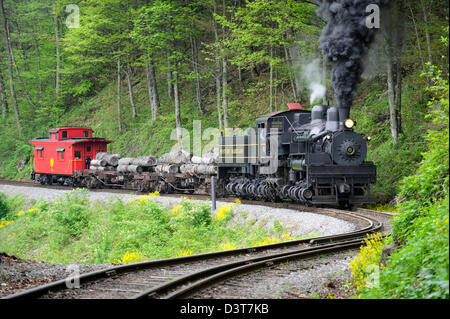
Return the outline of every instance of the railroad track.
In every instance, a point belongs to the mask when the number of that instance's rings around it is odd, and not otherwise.
[[[211,253],[121,265],[80,275],[78,279],[80,285],[79,289],[68,288],[75,278],[68,278],[33,288],[4,297],[6,299],[29,298],[132,298],[136,299],[147,298],[183,298],[216,283],[238,275],[292,260],[297,260],[317,255],[359,247],[367,234],[382,231],[382,223],[366,217],[352,213],[332,210],[333,216],[339,215],[343,218],[359,219],[364,226],[353,232],[336,235],[299,240],[267,245]]]
[[[336,209],[308,207],[309,211],[320,214],[324,214],[350,221],[358,225],[358,230],[347,233],[259,246],[159,260],[121,265],[80,275],[77,279],[80,285],[77,289],[68,288],[76,278],[69,278],[36,287],[4,297],[4,299],[30,298],[183,298],[214,284],[239,275],[293,260],[298,260],[320,254],[324,254],[359,247],[367,234],[378,232],[389,232],[387,220],[393,216],[389,213],[377,212],[360,208],[355,212],[344,211]],[[265,203],[244,200],[244,204],[263,205],[294,209],[305,209],[305,206],[291,203]],[[9,185],[28,186],[36,186],[35,183],[7,181]],[[210,199],[206,196],[197,195],[189,196],[194,199]],[[50,188],[67,189],[71,188],[58,186],[46,186]],[[113,192],[130,193],[124,190],[112,190]],[[186,195],[170,194],[175,197]],[[233,200],[229,198],[220,200]]]

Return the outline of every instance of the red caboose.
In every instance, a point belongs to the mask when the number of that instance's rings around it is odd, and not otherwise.
[[[39,175],[38,180],[41,184],[57,182],[62,185],[66,183],[71,186],[76,182],[79,171],[89,168],[90,160],[95,159],[97,152],[107,152],[107,146],[111,141],[101,138],[93,137],[93,132],[91,128],[68,127],[49,129],[49,136],[29,141],[34,147],[34,157],[32,179],[35,179],[36,174]]]

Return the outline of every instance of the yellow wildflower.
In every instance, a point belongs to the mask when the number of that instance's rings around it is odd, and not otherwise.
[[[238,198],[236,198],[235,201],[235,203],[240,204],[242,203],[240,199]]]
[[[189,249],[186,250],[182,249],[177,253],[176,257],[179,257],[191,255],[194,253]]]
[[[227,205],[221,206],[217,211],[214,217],[214,218],[216,221],[220,221],[224,219],[229,216],[229,215],[232,211],[234,206],[233,204],[229,204]]]
[[[160,196],[160,195],[159,191],[155,191],[151,193],[149,193],[149,196],[154,197]]]
[[[171,212],[173,217],[181,217],[183,214],[183,206],[181,205],[176,205],[172,208]]]
[[[1,221],[0,219],[0,228],[2,228],[14,222],[12,221]]]
[[[17,214],[17,216],[22,216],[26,213],[23,211],[19,211]]]
[[[225,242],[227,243],[221,243],[220,246],[220,250],[232,250],[237,248],[237,245],[233,243]]]
[[[147,196],[141,196],[137,199],[137,203],[140,205],[142,205],[148,203],[148,201],[151,199]]]
[[[143,257],[141,253],[137,252],[132,252],[126,251],[124,255],[121,259],[116,259],[111,263],[123,263],[138,262],[143,260]]]

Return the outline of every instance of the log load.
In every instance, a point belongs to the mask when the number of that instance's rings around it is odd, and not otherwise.
[[[105,160],[107,164],[107,165],[114,166],[118,166],[119,158],[120,160],[120,155],[118,154],[109,154],[105,152],[98,152],[96,156],[96,160]]]

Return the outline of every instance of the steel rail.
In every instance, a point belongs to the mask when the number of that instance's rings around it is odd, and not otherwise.
[[[310,248],[303,249],[292,252],[281,253],[268,256],[254,258],[232,263],[216,266],[172,280],[172,281],[149,290],[134,296],[133,299],[149,298],[169,292],[169,294],[161,299],[167,299],[182,298],[201,290],[206,287],[233,277],[265,267],[272,266],[289,260],[298,259],[309,257],[323,253],[328,253],[358,247],[362,244],[363,238],[359,238],[341,243],[337,243]],[[175,288],[186,283],[184,287],[177,289]],[[171,288],[176,290],[170,292]]]

